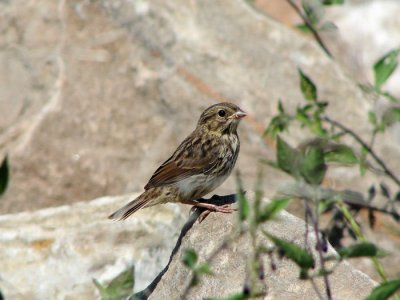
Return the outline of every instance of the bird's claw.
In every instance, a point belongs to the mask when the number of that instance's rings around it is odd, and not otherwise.
[[[212,212],[228,213],[232,213],[237,210],[236,208],[232,208],[231,205],[232,204],[226,204],[221,206],[213,205],[212,207],[208,208],[202,212],[201,213],[198,218],[199,223],[200,223],[205,220],[206,217]],[[192,207],[192,209],[194,208],[196,207]]]

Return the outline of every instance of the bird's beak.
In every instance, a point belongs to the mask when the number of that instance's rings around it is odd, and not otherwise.
[[[247,117],[247,113],[243,111],[240,110],[238,111],[233,115],[235,119],[240,119],[245,117],[246,115]]]

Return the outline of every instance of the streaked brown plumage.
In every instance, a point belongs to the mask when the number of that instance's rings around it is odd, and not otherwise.
[[[233,103],[220,103],[207,108],[201,115],[196,128],[180,145],[171,157],[158,168],[145,186],[145,191],[138,197],[109,216],[110,219],[125,219],[141,208],[168,202],[179,202],[205,208],[210,211],[215,211],[227,213],[234,211],[228,206],[217,206],[213,204],[196,201],[222,184],[231,172],[235,164],[240,148],[240,144],[237,132],[237,127],[240,121],[247,114]]]

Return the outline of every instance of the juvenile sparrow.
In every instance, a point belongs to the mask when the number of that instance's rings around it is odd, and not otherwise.
[[[180,145],[170,158],[163,163],[154,173],[144,188],[145,190],[142,194],[109,216],[110,219],[125,219],[141,208],[147,207],[168,202],[177,202],[207,209],[206,213],[212,211],[226,213],[234,211],[229,205],[218,206],[214,204],[201,202],[197,200],[214,190],[225,181],[234,167],[240,148],[240,144],[237,129],[239,122],[247,114],[234,104],[230,103],[220,103],[207,108],[201,115],[196,128]]]

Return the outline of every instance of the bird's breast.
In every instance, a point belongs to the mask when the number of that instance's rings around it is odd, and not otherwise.
[[[204,173],[188,177],[177,182],[175,185],[179,190],[182,198],[187,199],[198,199],[211,192],[224,182],[230,174],[234,167],[238,155],[240,144],[237,136],[235,135],[222,136],[217,159],[211,168],[207,169]]]

